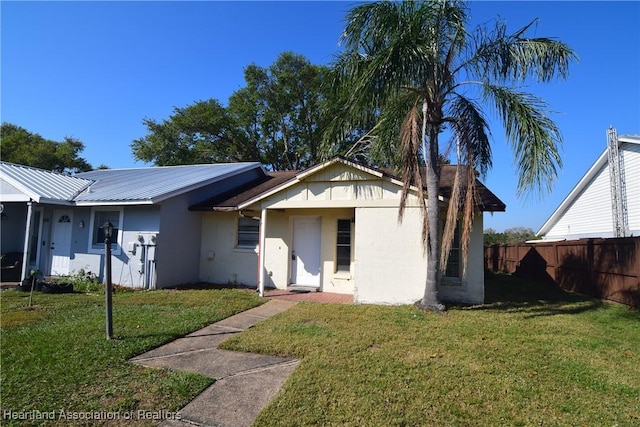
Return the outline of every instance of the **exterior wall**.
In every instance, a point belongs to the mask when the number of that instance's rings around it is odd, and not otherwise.
[[[249,286],[257,286],[258,258],[257,249],[237,248],[237,223],[239,216],[239,212],[217,212],[202,214],[202,228],[200,252],[200,266],[199,279],[204,282],[220,284],[241,284]]]
[[[612,203],[608,162],[606,162],[584,189],[574,200],[545,235],[544,239],[575,239],[591,237],[613,237]],[[640,144],[622,143],[619,151],[623,153],[625,173],[629,234],[636,236],[640,234]]]
[[[266,244],[265,257],[266,281],[265,285],[284,290],[291,282],[290,278],[292,249],[291,244],[293,236],[293,222],[296,217],[321,217],[321,236],[320,259],[321,263],[320,282],[320,290],[326,292],[352,294],[354,289],[353,273],[354,265],[352,260],[351,272],[335,272],[337,229],[337,219],[350,219],[354,217],[354,210],[349,208],[339,209],[289,209],[284,212],[268,211]]]
[[[484,263],[483,254],[484,248],[483,244],[484,240],[483,231],[483,216],[480,214],[474,218],[470,240],[467,268],[466,272],[461,281],[457,282],[448,280],[443,282],[438,290],[440,299],[445,302],[452,302],[474,304],[484,304]]]
[[[154,268],[155,248],[150,236],[157,236],[159,228],[160,209],[156,206],[133,206],[123,208],[122,224],[119,233],[117,242],[112,253],[112,280],[114,284],[136,288],[152,288],[156,285]],[[70,274],[74,274],[82,270],[96,274],[103,281],[105,263],[103,250],[98,253],[89,253],[89,249],[92,230],[89,225],[92,213],[92,208],[73,208],[73,227],[70,266]],[[82,228],[78,227],[81,221],[86,225]],[[54,210],[50,208],[51,213],[50,218]]]
[[[629,235],[640,236],[640,144],[633,144],[625,143],[621,145],[624,150],[625,177],[626,187],[628,217]]]
[[[355,243],[355,282],[354,303],[394,304],[410,304],[421,298],[426,280],[426,257],[422,245],[420,212],[418,208],[410,208],[406,210],[402,223],[398,223],[398,207],[382,207],[378,208],[357,208],[355,228],[356,232]]]
[[[595,175],[593,179],[571,204],[545,236],[545,239],[556,239],[560,238],[575,239],[582,237],[598,235],[602,237],[612,237],[613,229],[609,171],[606,165]]]
[[[187,211],[190,200],[189,195],[182,195],[165,201],[161,205],[159,227],[160,232],[157,239],[156,255],[157,287],[162,288],[179,285],[198,282],[200,267],[199,263],[200,255],[201,227],[202,223],[199,213]]]

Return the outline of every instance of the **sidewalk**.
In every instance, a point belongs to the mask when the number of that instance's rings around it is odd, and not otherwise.
[[[160,425],[166,427],[184,427],[188,425],[230,427],[250,426],[263,408],[274,397],[291,373],[295,370],[299,361],[292,358],[281,358],[272,356],[228,351],[217,349],[221,343],[259,322],[288,309],[298,302],[277,299],[270,299],[267,303],[225,319],[132,359],[133,363],[148,367],[160,367],[199,373],[217,379],[214,383],[186,406],[180,410],[181,420],[167,420]]]

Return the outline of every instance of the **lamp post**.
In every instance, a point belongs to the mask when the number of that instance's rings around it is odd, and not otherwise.
[[[112,318],[112,287],[111,264],[111,239],[113,231],[113,225],[108,221],[103,225],[103,229],[105,238],[105,266],[106,286],[105,290],[106,306],[106,334],[107,340],[111,340],[113,335]]]

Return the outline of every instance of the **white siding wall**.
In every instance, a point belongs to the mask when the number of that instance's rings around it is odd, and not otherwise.
[[[559,238],[576,239],[582,237],[610,237],[613,233],[611,206],[610,181],[607,164],[597,173],[593,179],[575,199],[545,236],[546,240]]]
[[[559,218],[554,225],[545,235],[545,239],[555,239],[559,238],[574,239],[590,237],[613,237],[612,205],[609,169],[608,162],[604,165]],[[619,148],[624,157],[625,175],[629,229],[634,235],[640,235],[640,144],[623,143]]]
[[[635,236],[640,236],[640,144],[635,144],[625,143],[621,145],[624,150],[625,173],[629,232]]]

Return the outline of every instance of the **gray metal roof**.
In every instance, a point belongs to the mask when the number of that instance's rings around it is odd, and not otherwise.
[[[78,205],[102,204],[107,203],[119,204],[136,203],[155,203],[174,196],[203,186],[233,175],[255,168],[261,168],[260,163],[237,163],[173,166],[123,169],[110,169],[98,170],[77,174],[77,177],[96,181],[74,199]]]
[[[37,202],[63,203],[72,201],[77,194],[82,191],[94,182],[90,179],[77,177],[21,165],[4,162],[0,162],[0,178]]]

